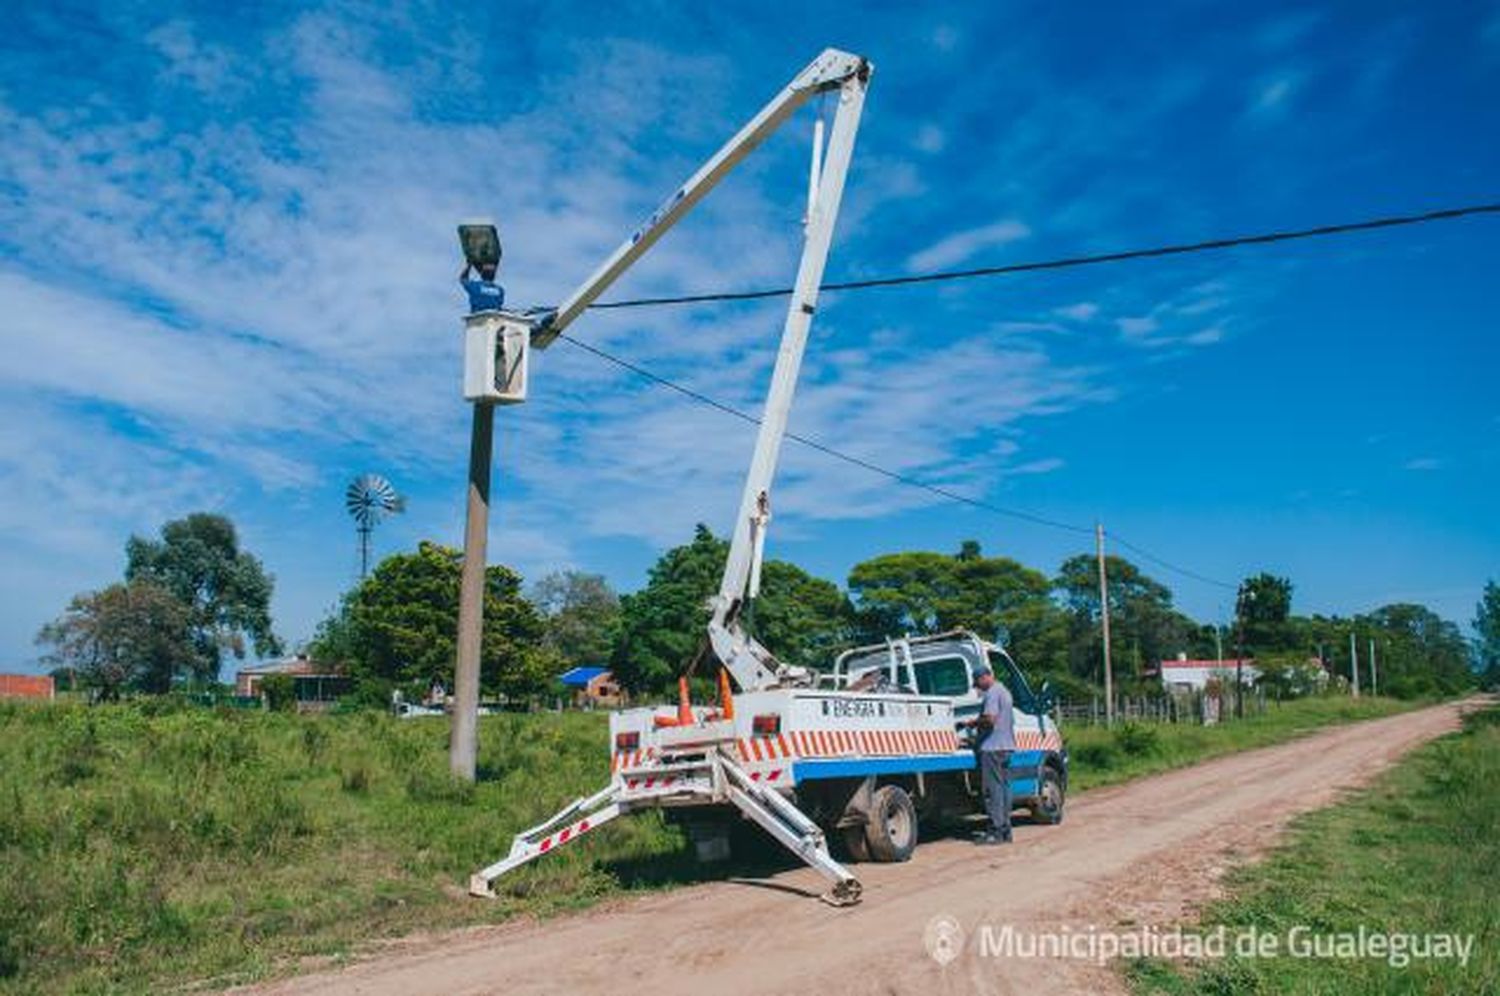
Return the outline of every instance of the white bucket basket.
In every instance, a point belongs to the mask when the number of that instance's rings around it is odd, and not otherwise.
[[[530,322],[497,310],[471,314],[465,317],[465,337],[464,396],[466,400],[478,403],[513,404],[525,401],[527,395]]]

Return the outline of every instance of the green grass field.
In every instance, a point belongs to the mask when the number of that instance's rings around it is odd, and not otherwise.
[[[744,866],[699,869],[681,833],[653,815],[625,819],[502,880],[503,896],[495,903],[470,899],[463,892],[470,872],[504,853],[512,835],[607,781],[606,717],[580,714],[485,717],[481,722],[480,784],[454,783],[446,774],[447,723],[440,718],[400,721],[373,713],[314,717],[203,709],[150,701],[141,704],[93,707],[0,704],[0,988],[25,992],[145,991],[169,982],[237,982],[274,973],[301,955],[338,955],[369,939],[581,907],[612,895],[744,871]],[[1241,723],[1203,729],[1188,726],[1065,731],[1074,751],[1075,790],[1291,737],[1318,726],[1396,711],[1393,702],[1328,700],[1296,702]]]
[[[1365,929],[1395,934],[1452,933],[1474,937],[1470,961],[1415,959],[1405,966],[1391,966],[1388,957],[1333,959],[1284,957],[1264,959],[1229,958],[1181,968],[1160,961],[1135,963],[1128,972],[1138,993],[1199,994],[1491,994],[1500,992],[1500,808],[1500,708],[1467,716],[1465,732],[1437,740],[1412,754],[1369,789],[1339,805],[1311,813],[1296,821],[1288,838],[1264,861],[1232,874],[1227,898],[1207,910],[1200,927],[1209,931],[1222,924],[1231,932],[1254,930],[1284,938],[1300,924],[1323,936]]]

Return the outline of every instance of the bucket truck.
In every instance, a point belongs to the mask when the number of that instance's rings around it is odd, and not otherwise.
[[[824,93],[837,98],[825,149],[821,119],[816,126],[802,254],[720,588],[712,601],[705,646],[720,666],[718,702],[693,705],[683,677],[677,707],[625,709],[610,716],[611,776],[608,785],[515,837],[506,856],[471,876],[470,893],[488,897],[495,879],[632,811],[662,807],[681,815],[705,859],[725,855],[729,822],[747,818],[830,881],[824,900],[839,906],[859,901],[861,883],[828,847],[831,835],[854,860],[904,861],[916,843],[919,824],[977,811],[978,777],[973,749],[963,742],[959,727],[980,708],[971,680],[975,668],[989,665],[1015,696],[1018,746],[1011,773],[1016,799],[1046,823],[1061,819],[1068,764],[1056,724],[1049,723],[1047,694],[1035,695],[1004,650],[965,632],[897,640],[846,652],[825,677],[780,661],[744,627],[746,608],[758,594],[775,470],[828,254],[872,67],[865,58],[832,49],[822,52],[668,199],[560,307],[544,312],[495,312],[470,324],[467,354],[486,363],[477,377],[465,377],[472,396],[503,402],[507,393],[525,392],[526,348],[544,348],[758,145],[808,101]]]

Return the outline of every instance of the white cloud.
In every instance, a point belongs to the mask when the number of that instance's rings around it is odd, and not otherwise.
[[[930,37],[932,45],[938,50],[946,53],[954,50],[962,40],[962,36],[957,28],[949,24],[939,24],[932,32]]]
[[[1046,474],[1065,467],[1065,461],[1060,458],[1052,457],[1027,462],[1009,469],[1006,473],[1013,475]]]
[[[221,47],[202,43],[196,36],[191,23],[175,20],[158,27],[145,34],[145,40],[165,61],[162,78],[167,81],[181,80],[200,92],[211,94],[220,93],[238,82],[234,76],[231,53]]]
[[[1267,118],[1282,115],[1302,85],[1303,75],[1300,71],[1286,70],[1260,82],[1252,93],[1248,112],[1256,117]]]
[[[1148,315],[1124,317],[1116,320],[1116,325],[1124,339],[1128,341],[1143,342],[1150,339],[1160,326],[1156,318]]]
[[[921,272],[953,266],[968,259],[979,252],[1008,244],[1029,237],[1030,229],[1018,220],[1009,219],[957,232],[911,255],[907,261],[907,269],[913,272]]]
[[[937,125],[930,123],[925,123],[917,129],[912,145],[920,151],[929,154],[935,154],[941,152],[946,147],[947,139],[945,131]]]
[[[1100,311],[1099,305],[1093,302],[1084,301],[1054,309],[1055,313],[1072,320],[1080,322],[1086,322],[1092,320]]]
[[[1434,457],[1419,457],[1407,461],[1404,465],[1404,469],[1409,471],[1424,472],[1436,471],[1443,467],[1443,461]]]

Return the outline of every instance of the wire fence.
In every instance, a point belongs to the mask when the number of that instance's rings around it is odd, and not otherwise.
[[[1241,713],[1247,717],[1264,713],[1268,705],[1264,689],[1248,688],[1244,690],[1242,706],[1233,688],[1214,694],[1198,691],[1156,695],[1118,695],[1114,697],[1114,722],[1181,723],[1208,725],[1237,718]],[[1105,697],[1097,695],[1087,700],[1072,700],[1058,703],[1056,713],[1059,722],[1088,725],[1102,725],[1107,722],[1108,712]]]

